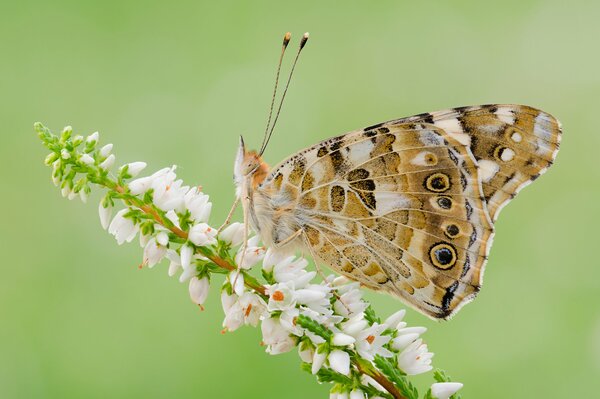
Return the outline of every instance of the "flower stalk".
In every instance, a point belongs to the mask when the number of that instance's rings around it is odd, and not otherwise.
[[[124,164],[111,173],[116,160],[111,143],[99,148],[99,133],[94,133],[85,138],[73,134],[72,127],[66,127],[59,137],[37,122],[35,129],[46,147],[51,150],[44,162],[52,168],[52,182],[61,189],[62,195],[70,199],[78,197],[85,202],[91,192],[91,184],[107,190],[99,206],[100,223],[119,243],[130,242],[138,236],[143,250],[142,266],[153,267],[165,260],[169,261],[168,274],[172,276],[179,274],[179,281],[188,282],[191,301],[202,307],[216,273],[227,276],[221,288],[221,300],[225,315],[223,323],[224,331],[234,331],[244,325],[260,326],[266,351],[273,355],[287,352],[296,347],[302,362],[302,368],[317,377],[318,381],[332,384],[330,398],[341,399],[375,398],[416,399],[421,397],[408,376],[430,372],[432,355],[420,336],[427,330],[422,327],[408,327],[403,320],[405,311],[401,310],[383,320],[378,317],[371,306],[363,300],[359,285],[343,277],[329,276],[318,282],[316,271],[307,271],[308,260],[279,253],[262,245],[258,236],[250,237],[244,244],[244,225],[234,222],[220,233],[208,224],[212,204],[200,188],[187,186],[175,176],[176,167],[164,168],[149,176],[137,177],[147,165],[143,161]],[[433,373],[435,381],[422,398],[458,398],[456,392],[463,384],[452,382],[441,370]],[[113,212],[120,202],[125,206],[113,216]]]

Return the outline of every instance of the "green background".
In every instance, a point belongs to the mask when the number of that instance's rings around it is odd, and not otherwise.
[[[80,135],[99,130],[102,142],[114,142],[118,162],[145,160],[152,171],[176,162],[180,176],[189,184],[201,184],[214,201],[213,225],[222,221],[233,198],[232,165],[239,133],[251,147],[260,144],[281,38],[286,30],[294,32],[293,49],[304,30],[312,32],[266,158],[272,164],[319,140],[381,121],[456,106],[496,102],[530,104],[556,115],[564,125],[563,144],[555,166],[502,212],[482,293],[450,322],[436,323],[408,310],[408,322],[430,328],[425,337],[435,355],[434,364],[465,384],[463,398],[593,397],[600,387],[600,264],[598,236],[600,183],[598,110],[600,105],[600,2],[587,1],[480,1],[283,2],[7,1],[0,3],[0,184],[2,264],[0,278],[0,398],[162,398],[327,398],[329,388],[300,370],[298,355],[268,356],[259,345],[260,331],[248,327],[232,334],[220,335],[222,313],[215,286],[202,314],[189,300],[186,285],[167,278],[166,265],[140,271],[141,249],[135,244],[120,246],[99,226],[96,194],[87,205],[62,199],[42,162],[46,153],[31,128],[38,119],[56,131],[70,123]],[[388,314],[403,306],[390,297],[367,293],[379,314]],[[431,380],[429,375],[415,379],[422,386]]]

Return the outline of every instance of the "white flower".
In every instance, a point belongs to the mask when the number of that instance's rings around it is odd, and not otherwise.
[[[346,392],[343,392],[339,393],[331,393],[329,399],[349,399],[349,394]]]
[[[318,373],[327,358],[327,354],[328,353],[324,352],[319,353],[319,350],[316,350],[314,354],[312,363],[311,368],[311,373],[314,375]]]
[[[348,353],[344,351],[340,350],[334,350],[328,355],[329,364],[332,370],[344,375],[349,375],[350,371],[350,358]]]
[[[362,300],[362,293],[359,289],[359,283],[352,283],[337,288],[338,293],[341,294],[338,300],[335,301],[333,307],[336,313],[345,317],[350,318],[357,314],[362,313],[368,306],[368,304]]]
[[[209,202],[209,196],[202,193],[196,186],[187,192],[184,196],[184,200],[185,206],[190,212],[192,220],[199,222],[207,222],[209,218],[212,207],[212,203]]]
[[[458,382],[444,382],[440,383],[436,383],[432,384],[431,389],[431,393],[433,397],[440,399],[448,399],[459,390],[463,387],[463,384]]]
[[[101,157],[104,158],[108,157],[110,154],[112,150],[113,146],[114,145],[110,143],[105,145],[99,151]]]
[[[152,177],[148,176],[149,177],[144,177],[136,179],[131,181],[128,185],[130,192],[134,195],[138,195],[144,193],[150,189],[152,182]]]
[[[204,277],[200,279],[194,276],[190,281],[189,286],[189,292],[191,300],[198,305],[202,305],[205,301],[207,297],[209,290],[210,286],[208,278]]]
[[[138,175],[147,165],[145,162],[132,162],[134,163],[129,163],[121,167],[121,169],[127,167],[127,172],[130,176],[134,177]]]
[[[383,336],[380,334],[386,330],[386,326],[375,323],[371,326],[358,334],[355,346],[359,355],[368,360],[373,361],[376,354],[385,357],[390,357],[394,354],[382,346],[386,344],[390,341],[391,337],[388,335]]]
[[[235,259],[236,263],[239,267],[247,270],[253,267],[257,263],[263,259],[265,254],[265,248],[262,246],[258,246],[260,238],[261,237],[255,236],[248,240],[247,245],[242,245],[237,254]]]
[[[348,346],[353,344],[356,340],[355,338],[349,335],[340,332],[334,334],[332,340],[332,344],[336,346]]]
[[[180,250],[180,254],[181,264],[184,269],[186,269],[190,267],[191,260],[193,253],[193,249],[190,245],[185,244],[181,246]]]
[[[266,294],[269,295],[268,308],[269,311],[281,311],[296,307],[296,296],[294,290],[293,282],[289,283],[279,283],[272,285],[268,286],[266,290]]]
[[[399,323],[402,321],[406,313],[405,309],[401,309],[388,317],[383,324],[389,329],[394,329],[398,328]]]
[[[156,238],[157,243],[163,246],[167,246],[169,239],[167,232],[163,231],[161,231],[157,233]]]
[[[213,244],[217,243],[215,238],[217,231],[205,223],[200,223],[195,225],[191,228],[189,232],[188,239],[193,243],[198,246],[204,246]]]
[[[345,333],[353,336],[357,336],[362,330],[365,330],[369,326],[368,322],[364,318],[364,314],[361,313],[351,318],[347,321],[342,324],[342,329]]]
[[[242,272],[237,270],[233,270],[229,275],[229,281],[231,285],[233,290],[236,294],[241,296],[244,292],[244,276]]]
[[[268,314],[265,302],[257,295],[250,292],[245,292],[241,297],[235,294],[229,295],[224,291],[221,296],[221,300],[225,314],[223,325],[228,331],[234,331],[243,324],[257,326],[259,321]]]
[[[278,320],[273,318],[268,318],[262,321],[261,327],[263,338],[263,342],[267,347],[266,351],[273,355],[287,352],[295,346],[296,342],[290,335],[288,331],[282,327]]]
[[[80,161],[87,165],[91,165],[95,162],[93,157],[92,157],[88,154],[84,154],[80,156]]]
[[[66,159],[64,160],[71,158],[71,154],[65,149],[62,149],[61,151],[61,155],[62,159]]]
[[[114,154],[110,154],[99,166],[103,169],[107,169],[111,168],[114,164],[115,160],[115,158]]]
[[[166,254],[167,248],[157,242],[156,238],[150,238],[144,248],[143,263],[151,268],[158,263],[164,258]]]
[[[93,134],[89,135],[86,139],[86,143],[94,143],[94,144],[98,142],[99,138],[99,132],[94,132]]]
[[[190,187],[186,186],[182,186],[182,180],[175,180],[176,176],[174,172],[176,166],[174,166],[165,173],[159,173],[160,171],[154,174],[152,179],[151,188],[154,190],[153,195],[153,202],[156,206],[165,211],[174,210],[183,210],[184,202],[184,197]]]
[[[349,399],[365,399],[366,397],[365,393],[361,390],[359,389],[355,389],[350,392]]]
[[[135,237],[139,229],[139,228],[131,219],[123,217],[125,216],[123,215],[129,211],[128,207],[119,211],[115,216],[110,224],[108,228],[108,232],[113,235],[114,235],[119,245],[123,244],[125,242],[131,242]]]
[[[307,345],[305,344],[303,345],[299,345],[298,348],[299,356],[303,362],[308,363],[312,363],[315,352],[315,348],[311,345]]]
[[[267,250],[263,259],[263,269],[267,272],[272,272],[275,265],[287,259],[291,262],[294,258],[294,256],[290,256],[282,251],[277,251],[271,247],[267,249]]]
[[[397,336],[393,339],[392,343],[392,347],[397,351],[401,351],[420,337],[420,335],[428,330],[424,327],[407,327],[405,322],[398,323]]]
[[[168,249],[166,255],[167,258],[169,259],[170,263],[168,270],[168,275],[171,277],[176,274],[178,270],[182,267],[181,264],[181,260],[179,254],[175,251],[171,249]]]
[[[433,357],[433,353],[428,352],[427,345],[422,342],[422,339],[418,339],[401,352],[398,356],[398,367],[404,371],[408,375],[416,375],[432,370],[431,359]]]
[[[229,243],[234,247],[239,245],[244,241],[245,228],[243,223],[235,222],[226,227],[219,235],[219,238],[224,241]],[[265,257],[266,260],[266,254]]]

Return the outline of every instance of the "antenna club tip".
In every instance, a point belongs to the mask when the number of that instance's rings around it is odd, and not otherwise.
[[[302,49],[306,44],[309,38],[309,34],[307,31],[302,37],[300,43],[300,49]]]
[[[286,34],[284,36],[283,42],[283,46],[286,47],[291,39],[291,34],[290,32],[286,32]]]

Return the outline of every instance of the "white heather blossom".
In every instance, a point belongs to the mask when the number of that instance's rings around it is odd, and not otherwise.
[[[99,166],[103,169],[109,169],[113,166],[115,161],[115,157],[114,154],[110,154]]]
[[[350,371],[350,357],[348,353],[344,351],[340,350],[333,350],[328,357],[329,365],[331,369],[341,374],[345,375],[349,375]]]
[[[375,355],[380,355],[384,357],[390,357],[394,354],[384,347],[382,346],[390,342],[391,336],[387,335],[380,335],[386,330],[386,326],[375,323],[373,325],[357,334],[355,347],[360,356],[373,362]]]
[[[137,176],[147,165],[145,162],[132,162],[134,163],[129,163],[120,168],[122,169],[126,167],[127,167],[127,173],[133,177]]]
[[[311,345],[299,345],[298,348],[298,352],[299,356],[303,362],[308,363],[312,363],[315,352],[315,348]]]
[[[268,308],[269,311],[283,311],[290,308],[294,308],[296,304],[296,295],[294,289],[294,285],[292,281],[287,283],[279,283],[272,285],[268,286],[266,290],[267,295],[269,295]]]
[[[135,237],[139,229],[139,228],[131,219],[123,217],[125,216],[123,215],[129,211],[128,207],[119,211],[115,216],[110,224],[108,228],[108,232],[113,235],[116,239],[119,246],[125,242],[131,242]]]
[[[448,399],[464,386],[463,384],[458,382],[443,382],[441,383],[436,383],[432,384],[431,389],[431,393],[434,398],[443,399]]]
[[[342,392],[340,393],[331,393],[329,398],[332,399],[349,399],[349,394],[346,392]]]
[[[66,160],[71,158],[71,154],[66,149],[62,149],[61,152],[61,157]]]
[[[198,246],[202,246],[211,245],[216,243],[216,239],[215,239],[217,231],[205,223],[200,223],[195,225],[191,228],[189,232],[188,239],[193,243]]]
[[[165,211],[175,210],[179,211],[183,210],[184,204],[184,197],[190,187],[186,186],[182,186],[182,180],[176,180],[175,165],[164,173],[155,173],[152,179],[151,188],[154,190],[153,195],[153,203],[159,208]]]
[[[229,243],[234,247],[239,245],[243,242],[244,238],[245,228],[243,223],[236,222],[231,224],[224,229],[222,231],[219,235],[219,238],[224,241]]]
[[[406,313],[407,312],[403,309],[402,309],[398,311],[389,316],[383,323],[386,327],[386,328],[391,329],[393,330],[398,328],[399,324],[403,319]]]
[[[295,257],[285,253],[281,251],[277,251],[272,248],[268,248],[263,259],[263,269],[267,272],[272,272],[276,264],[283,262],[285,260],[289,260],[289,263],[293,261]],[[242,226],[243,228],[243,223]]]
[[[345,317],[351,317],[353,315],[362,313],[368,306],[362,299],[362,293],[359,288],[360,287],[359,283],[349,283],[338,288],[338,292],[342,295],[334,302],[334,310],[339,314]]]
[[[189,287],[189,292],[191,300],[198,305],[202,305],[205,301],[207,297],[209,290],[210,286],[208,278],[204,277],[200,279],[195,276],[190,280]]]
[[[144,248],[143,263],[151,268],[158,263],[165,257],[167,249],[166,247],[157,242],[156,238],[150,238]]]
[[[187,193],[185,193],[184,198],[185,207],[189,210],[192,220],[199,222],[207,222],[209,218],[212,207],[212,203],[209,200],[209,196],[203,193],[196,187],[189,189]]]
[[[271,318],[264,319],[261,324],[261,328],[263,337],[263,343],[268,346],[266,352],[273,355],[288,352],[295,346],[296,342],[290,335],[288,331],[282,327],[278,320]]]
[[[407,347],[419,338],[421,334],[425,333],[428,330],[424,327],[406,327],[406,322],[400,322],[397,326],[397,336],[393,339],[392,344],[394,350],[401,351]]]
[[[128,186],[131,193],[131,194],[135,195],[139,195],[144,193],[150,189],[152,182],[152,177],[148,176],[149,177],[144,177],[136,179],[130,182],[129,182]]]
[[[95,161],[93,157],[92,157],[88,154],[84,154],[80,157],[80,161],[87,165],[93,165]]]
[[[317,349],[314,354],[312,363],[311,367],[311,371],[313,375],[318,373],[318,372],[322,367],[324,363],[327,358],[327,353],[325,352],[319,352]]]
[[[247,241],[246,245],[242,245],[237,252],[235,260],[237,265],[241,268],[246,270],[251,268],[263,259],[265,255],[266,250],[264,246],[259,246],[260,242],[260,236],[254,236]]]
[[[257,326],[260,320],[268,315],[265,302],[257,295],[250,292],[246,292],[239,296],[235,294],[229,296],[224,290],[221,295],[221,300],[225,316],[223,325],[227,331],[234,331],[244,324],[248,325]]]
[[[112,150],[113,146],[114,145],[110,143],[105,145],[99,151],[101,158],[107,158],[110,154]]]
[[[332,344],[336,346],[348,346],[353,344],[356,340],[355,338],[349,335],[340,332],[334,334],[332,340]]]
[[[163,246],[167,246],[167,245],[169,241],[169,237],[166,231],[159,231],[156,235],[156,239],[157,243]]]
[[[167,259],[171,262],[170,263],[168,270],[168,274],[171,278],[173,276],[182,268],[181,261],[179,254],[174,250],[170,249],[168,249],[166,255]]]
[[[245,281],[244,276],[242,272],[237,270],[233,270],[229,275],[229,281],[231,285],[233,290],[236,294],[241,296],[243,294],[244,290],[244,283]]]
[[[94,144],[98,142],[99,138],[99,132],[94,132],[93,134],[89,135],[86,139],[86,143],[92,143]]]
[[[365,393],[361,390],[359,389],[355,389],[350,392],[349,399],[365,399],[366,397]]]
[[[112,214],[113,209],[110,205],[106,207],[103,206],[102,201],[101,201],[99,205],[99,215],[102,228],[106,230],[108,228]]]
[[[432,369],[431,362],[431,358],[433,357],[433,353],[428,352],[427,345],[422,342],[422,339],[418,339],[401,352],[398,356],[398,367],[404,371],[408,375],[415,375],[424,373]]]
[[[342,330],[347,334],[353,336],[357,336],[362,331],[369,327],[368,322],[364,318],[364,314],[358,314],[342,324]]]
[[[185,269],[189,268],[190,266],[191,259],[193,254],[193,249],[190,245],[184,244],[180,249],[180,258],[181,266]]]

